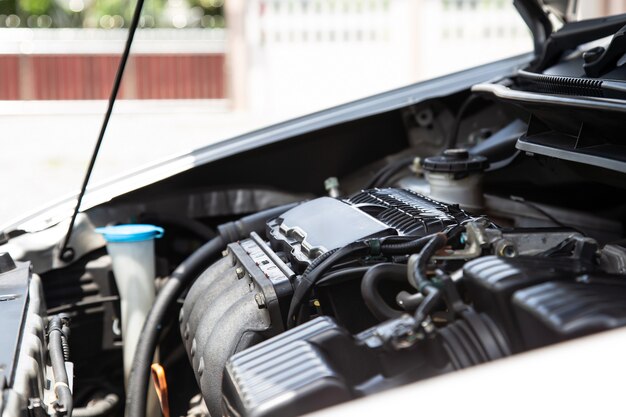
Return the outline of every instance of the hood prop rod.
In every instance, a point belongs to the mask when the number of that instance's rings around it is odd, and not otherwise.
[[[116,100],[130,52],[136,30],[138,26],[143,5],[144,0],[137,0],[137,2],[129,29],[123,53],[120,59],[115,78],[108,102],[108,106],[103,121],[98,138],[85,175],[70,222],[60,253],[60,259],[65,262],[69,262],[73,260],[75,256],[75,250],[69,246],[77,216],[80,211],[80,207],[88,185],[108,124]]]

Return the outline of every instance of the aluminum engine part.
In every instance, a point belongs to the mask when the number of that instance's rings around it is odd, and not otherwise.
[[[229,245],[227,255],[204,272],[191,287],[180,313],[181,334],[200,388],[210,413],[213,417],[221,415],[222,376],[226,362],[233,354],[283,330],[280,303],[288,299],[291,293],[290,280],[294,274],[269,248],[254,232],[250,238]]]

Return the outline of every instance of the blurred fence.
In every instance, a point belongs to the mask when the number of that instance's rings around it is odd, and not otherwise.
[[[529,51],[532,47],[528,30],[509,0],[322,0],[312,1],[290,0],[230,0],[225,3],[241,3],[241,27],[245,27],[245,43],[234,63],[245,62],[247,66],[247,102],[250,108],[279,113],[285,109],[304,112],[327,106],[330,98],[336,103],[399,87],[421,80]]]
[[[109,95],[123,46],[125,31],[70,29],[53,30],[35,29],[6,29],[0,32],[0,100],[32,99],[37,100],[63,100],[106,99]],[[134,99],[225,99],[225,43],[223,30],[167,30],[151,29],[138,32],[120,92],[120,98]]]
[[[146,29],[138,31],[120,97],[137,99],[228,98],[232,109],[246,109],[258,114],[287,116],[314,110],[530,50],[532,45],[527,29],[509,0],[226,0],[225,9],[228,26],[228,39],[225,29]],[[67,29],[2,29],[0,33],[0,99],[107,99],[127,30]]]

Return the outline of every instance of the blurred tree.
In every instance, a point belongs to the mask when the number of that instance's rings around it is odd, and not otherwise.
[[[14,0],[0,0],[0,15],[5,15],[16,14],[17,12],[16,1]]]
[[[191,26],[198,26],[210,28],[222,28],[225,26],[224,11],[224,0],[187,0],[188,5],[192,8],[193,14],[196,18]]]
[[[0,27],[5,26],[4,21],[7,16],[14,15],[19,16],[18,26],[29,27],[77,28],[81,27],[109,29],[127,27],[130,21],[136,0],[0,0]],[[221,28],[225,27],[224,12],[224,0],[146,0],[140,27],[194,27]]]
[[[22,12],[28,15],[38,15],[49,14],[52,4],[51,0],[19,0],[19,6]]]

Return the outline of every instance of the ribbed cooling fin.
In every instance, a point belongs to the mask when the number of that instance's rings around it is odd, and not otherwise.
[[[390,189],[376,189],[363,191],[348,199],[347,202],[354,205],[387,225],[396,229],[400,233],[406,235],[426,235],[444,230],[469,218],[467,214],[456,206],[447,205],[433,200],[409,190],[388,188]]]

